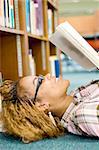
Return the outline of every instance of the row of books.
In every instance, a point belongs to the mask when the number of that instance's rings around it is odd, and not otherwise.
[[[44,24],[43,15],[43,9],[42,2],[44,1],[40,0],[26,0],[26,20],[27,32],[30,32],[35,35],[43,36],[44,35],[44,31],[43,22]],[[0,0],[0,26],[11,28],[14,28],[19,29],[19,23],[18,4],[18,0]],[[53,15],[52,9],[48,9],[48,14],[47,12],[48,18],[48,35],[52,34],[53,30],[53,21],[52,23],[53,17],[52,19]]]
[[[43,11],[42,0],[26,0],[26,18],[27,32],[31,32],[32,34],[42,36],[44,35],[44,29],[43,25],[44,27],[43,22],[44,24],[43,15]],[[48,35],[52,34],[53,30],[53,24],[52,26],[53,22],[52,23],[53,18],[52,20],[53,14],[52,9],[48,9],[47,16],[48,14]]]
[[[42,4],[42,0],[26,0],[26,20],[27,32],[30,32],[35,35],[40,35],[41,36],[44,34],[43,31],[44,33],[43,28],[43,10],[42,6],[43,8]]]
[[[12,28],[15,28],[15,24],[14,11],[14,0],[0,0],[0,26]]]

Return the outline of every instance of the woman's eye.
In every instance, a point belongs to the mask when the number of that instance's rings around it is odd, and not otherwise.
[[[33,79],[33,84],[36,85],[37,85],[37,82],[38,78],[36,76],[34,80]]]
[[[35,86],[37,86],[38,79],[35,79],[35,83],[34,81]]]

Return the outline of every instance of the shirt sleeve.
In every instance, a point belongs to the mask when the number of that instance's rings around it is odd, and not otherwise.
[[[76,130],[80,132],[81,134],[91,136],[98,136],[99,138],[99,98],[95,98],[95,99],[92,100],[94,101],[86,102],[81,103],[80,107],[74,111],[71,117],[71,121],[74,123]]]

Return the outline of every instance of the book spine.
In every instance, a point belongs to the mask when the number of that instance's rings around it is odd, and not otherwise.
[[[10,28],[15,28],[14,17],[14,1],[13,0],[9,0],[9,16],[10,24]]]
[[[50,72],[51,76],[55,76],[55,62],[54,62],[56,58],[57,57],[50,56],[49,59],[50,68]]]
[[[8,13],[9,11],[8,15],[9,13],[9,27],[12,28],[12,25],[11,20],[12,22],[11,17],[11,0],[8,0],[9,6]]]
[[[58,16],[56,11],[53,12],[54,18],[54,23],[53,21],[54,25],[54,31],[58,25]]]
[[[0,0],[0,26],[5,26],[4,15],[4,0]]]
[[[48,9],[48,33],[49,35],[52,34],[52,10],[50,9]]]
[[[33,0],[30,0],[30,21],[31,29],[31,33],[36,35],[36,12],[35,5]]]
[[[37,24],[36,25],[37,33],[39,36],[43,36],[44,35],[43,22],[43,11],[42,0],[36,0],[34,1],[37,5],[36,10],[36,16]]]
[[[26,24],[27,32],[30,32],[30,0],[26,0],[25,6],[26,4]]]
[[[38,18],[40,18],[39,29],[39,35],[42,36],[44,35],[43,24],[43,11],[42,0],[40,0],[39,13],[40,14],[42,15]]]
[[[51,56],[49,57],[50,65],[50,72],[52,76],[56,76],[58,78],[60,74],[60,65],[59,60],[57,56]]]
[[[36,75],[36,72],[35,61],[32,55],[32,49],[29,49],[29,60],[30,72],[31,75]]]
[[[20,30],[18,29],[20,29],[19,20],[19,15],[18,4],[18,0],[14,0],[14,4],[15,12],[15,25],[16,29]]]
[[[41,48],[42,60],[42,66],[43,70],[46,70],[46,51],[45,42],[43,41],[41,41]]]
[[[32,35],[34,30],[33,29],[33,17],[32,19],[33,11],[32,13],[33,9],[33,3],[35,3],[31,0],[30,1],[30,28]]]
[[[39,7],[37,2],[34,3],[35,13],[35,25],[36,35],[39,35],[39,30],[38,25],[39,27],[38,14],[38,7]]]
[[[9,23],[8,16],[8,0],[5,0],[5,15],[6,15],[5,19],[6,27],[9,27]]]
[[[4,1],[4,24],[6,27],[6,5],[5,0]]]
[[[60,67],[59,60],[58,59],[54,61],[55,63],[55,74],[57,78],[59,77],[60,73]]]
[[[50,72],[51,76],[55,76],[55,65],[54,60],[51,60],[50,63]]]
[[[10,0],[8,0],[8,16],[9,26],[10,28]]]
[[[17,52],[18,66],[18,74],[20,78],[21,76],[22,78],[23,74],[22,68],[23,70],[22,65],[22,60],[21,47],[20,35],[17,35],[16,38],[17,48]]]

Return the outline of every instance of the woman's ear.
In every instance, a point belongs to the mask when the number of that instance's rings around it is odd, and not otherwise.
[[[35,104],[36,106],[40,111],[49,112],[49,103],[46,101],[37,101]]]

